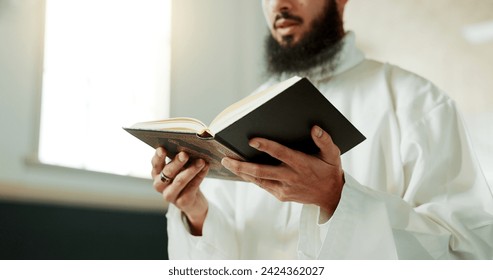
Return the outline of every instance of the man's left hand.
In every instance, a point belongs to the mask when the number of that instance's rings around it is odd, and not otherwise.
[[[238,161],[230,158],[224,158],[221,163],[233,173],[248,181],[256,184],[271,193],[281,201],[291,201],[306,204],[316,204],[330,215],[335,211],[340,199],[344,182],[344,173],[342,169],[339,149],[333,142],[331,136],[316,125],[311,130],[312,137],[316,145],[321,149],[317,155],[309,155],[286,147],[276,142],[262,138],[254,138],[250,140],[249,145],[258,150],[264,152],[281,161],[280,165],[275,166],[258,164]]]

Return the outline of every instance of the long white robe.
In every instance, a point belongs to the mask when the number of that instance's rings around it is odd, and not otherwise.
[[[331,77],[314,70],[309,77],[324,94],[368,139],[341,157],[346,180],[340,202],[333,216],[329,217],[316,206],[279,201],[265,191],[252,184],[227,182],[218,180],[205,180],[202,189],[210,203],[201,238],[191,235],[180,211],[171,204],[167,214],[170,259],[430,259],[493,259],[493,200],[490,188],[480,170],[460,116],[452,100],[427,80],[394,66],[366,59],[354,44],[354,34],[348,33],[345,38],[340,64]]]

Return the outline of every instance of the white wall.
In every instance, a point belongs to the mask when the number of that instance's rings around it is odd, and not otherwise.
[[[40,201],[106,207],[121,207],[152,210],[163,208],[162,199],[152,188],[151,181],[43,165],[35,163],[39,120],[42,69],[44,1],[32,0],[0,0],[0,198],[7,199]],[[225,106],[252,91],[261,81],[261,43],[265,27],[259,2],[247,0],[236,1],[220,0],[175,0],[173,9],[172,96],[173,106],[171,110],[173,115],[192,116],[208,121]],[[213,103],[209,97],[214,96]]]
[[[173,2],[173,8],[172,27],[174,31],[172,39],[172,103],[171,114],[175,116],[190,116],[197,117],[207,123],[211,121],[213,117],[228,105],[252,92],[260,84],[262,71],[263,38],[267,29],[259,1],[243,0],[239,1],[223,0],[180,0]]]
[[[493,22],[493,0],[461,0],[457,1],[443,0],[426,1],[422,0],[350,0],[347,7],[346,22],[346,27],[357,31],[357,42],[369,57],[400,65],[429,79],[437,84],[456,100],[464,112],[493,112],[493,35],[489,41],[479,43],[473,43],[467,40],[463,32],[465,27],[485,22]]]

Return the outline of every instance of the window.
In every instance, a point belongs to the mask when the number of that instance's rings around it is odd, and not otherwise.
[[[149,161],[153,153],[152,149],[123,130],[122,127],[139,121],[151,120],[169,117],[170,33],[170,0],[46,0],[45,40],[39,152],[39,160],[43,163],[130,176],[149,177],[150,166]]]

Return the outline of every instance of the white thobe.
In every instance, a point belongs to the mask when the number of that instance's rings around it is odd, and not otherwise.
[[[350,31],[345,37],[339,65],[330,77],[314,70],[308,78],[368,139],[341,157],[345,178],[341,199],[334,214],[329,218],[318,206],[279,201],[255,184],[207,179],[201,187],[209,202],[209,208],[203,229],[203,235],[199,237],[191,235],[180,211],[171,204],[167,211],[170,259],[432,259],[493,259],[493,201],[491,191],[482,175],[460,116],[453,101],[430,82],[398,67],[366,59],[354,44],[354,36]]]

